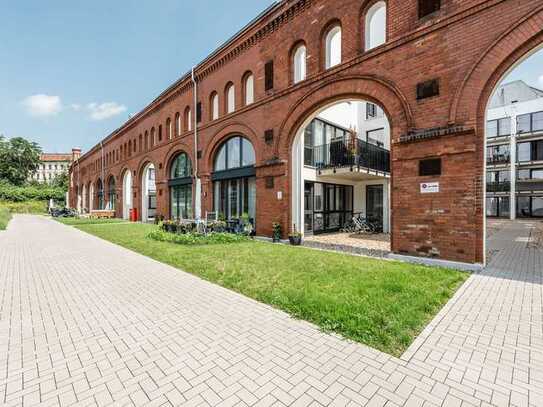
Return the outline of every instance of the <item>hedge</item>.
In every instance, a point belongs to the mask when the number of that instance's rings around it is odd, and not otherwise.
[[[62,188],[54,187],[47,185],[38,185],[16,186],[0,181],[0,200],[14,202],[37,201],[48,201],[49,199],[53,199],[57,201],[65,201],[65,192]]]

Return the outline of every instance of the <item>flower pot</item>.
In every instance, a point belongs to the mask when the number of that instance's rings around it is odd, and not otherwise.
[[[296,246],[300,246],[302,242],[302,237],[300,236],[289,236],[289,240],[291,245]]]
[[[278,236],[274,235],[272,239],[273,239],[273,243],[279,243],[281,241],[280,236]]]

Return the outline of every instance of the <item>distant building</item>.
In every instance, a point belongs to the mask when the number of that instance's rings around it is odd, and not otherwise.
[[[64,173],[68,173],[70,165],[81,156],[81,150],[74,148],[71,153],[43,153],[40,157],[40,163],[37,170],[29,179],[43,183],[47,182],[48,183],[55,179],[58,176]]]
[[[500,86],[492,98],[487,115],[487,206],[487,217],[515,218],[543,218],[543,91],[532,87],[520,80]]]

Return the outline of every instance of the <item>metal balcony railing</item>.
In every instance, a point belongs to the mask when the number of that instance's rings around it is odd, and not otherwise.
[[[511,183],[509,182],[496,182],[492,183],[487,183],[487,192],[491,192],[495,193],[500,192],[510,192],[511,190]]]
[[[366,168],[377,171],[390,173],[390,151],[358,139],[355,140],[344,140],[332,141],[331,143],[319,146],[305,148],[305,164],[322,170],[346,167],[351,167]]]
[[[490,164],[496,164],[507,163],[511,161],[510,153],[505,153],[501,154],[489,155],[487,158],[487,163]]]

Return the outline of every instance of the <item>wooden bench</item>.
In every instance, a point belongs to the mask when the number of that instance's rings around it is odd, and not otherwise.
[[[113,219],[115,216],[115,211],[111,210],[95,210],[91,211],[90,216],[91,218],[100,219]]]

